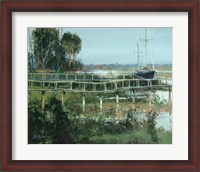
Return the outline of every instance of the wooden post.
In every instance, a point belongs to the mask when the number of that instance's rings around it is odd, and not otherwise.
[[[45,102],[45,92],[46,91],[42,90],[42,101],[41,99],[42,105],[42,114],[44,112]]]
[[[133,109],[136,107],[135,104],[135,90],[133,88],[132,93],[132,97]]]
[[[171,105],[172,101],[171,93],[172,91],[170,87],[169,90],[169,95],[168,100],[168,104]]]
[[[124,81],[122,81],[122,87],[124,87]]]
[[[62,96],[61,98],[62,106],[64,105],[65,95],[66,92],[63,90],[62,93],[61,97]]]
[[[70,90],[74,89],[73,88],[72,86],[72,82],[70,82]]]
[[[92,83],[93,91],[96,91],[96,86],[97,85],[93,84]]]
[[[85,92],[85,83],[83,83],[83,89]]]
[[[57,89],[57,84],[54,80],[54,89]]]
[[[140,86],[139,81],[139,80],[136,81],[137,87],[139,87]]]
[[[116,81],[115,83],[114,81],[115,89],[119,88],[117,86],[117,85]]]
[[[43,89],[45,87],[45,83],[43,81],[42,86]]]
[[[149,100],[149,111],[152,111],[152,103],[151,102],[153,99],[154,92],[150,91]]]
[[[117,90],[115,94],[116,98],[116,115],[119,115],[119,91]]]
[[[106,82],[104,85],[104,91],[107,91]]]
[[[103,106],[102,95],[100,95],[100,114],[102,114],[103,110]]]
[[[82,101],[83,109],[83,113],[85,113],[85,94],[82,94]]]
[[[119,101],[119,95],[117,93],[116,98],[116,102],[118,105]]]

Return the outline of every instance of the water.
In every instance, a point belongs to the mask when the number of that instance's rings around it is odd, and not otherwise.
[[[157,128],[162,127],[166,130],[172,130],[172,122],[171,124],[172,118],[170,112],[160,112],[156,119],[157,125],[156,126]]]
[[[157,121],[156,127],[159,128],[161,127],[165,129],[166,130],[172,130],[172,121],[171,123],[172,119],[171,114],[170,112],[159,112],[158,116],[156,118],[156,123]],[[139,120],[146,119],[146,113],[141,113],[143,112],[139,113],[137,117]]]
[[[170,112],[158,112],[158,115],[156,119],[157,124],[156,126],[157,128],[162,127],[166,130],[172,130],[172,117]],[[160,100],[165,100],[167,101],[169,97],[169,91],[159,91],[157,90],[155,94],[159,96],[160,98]],[[138,119],[146,119],[146,112],[140,112],[138,115]],[[130,92],[128,90],[126,93],[127,97],[120,97],[120,99],[124,99],[124,100],[128,98],[130,96]],[[110,98],[105,98],[108,99],[115,99],[115,97],[108,97]]]

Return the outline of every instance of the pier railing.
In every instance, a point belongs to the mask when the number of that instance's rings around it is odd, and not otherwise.
[[[31,91],[38,91],[42,90],[49,91],[64,91],[62,90],[69,92],[89,92],[93,93],[104,92],[114,92],[118,90],[142,89],[147,89],[151,88],[160,89],[170,88],[172,85],[172,80],[169,78],[165,78],[145,79],[143,78],[139,79],[135,79],[131,73],[112,75],[112,77],[105,77],[105,75],[89,74],[88,73],[84,74],[77,74],[61,73],[63,74],[57,73],[29,73],[28,76],[28,90]]]

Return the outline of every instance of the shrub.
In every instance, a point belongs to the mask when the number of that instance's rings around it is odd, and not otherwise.
[[[34,143],[42,142],[42,141],[45,137],[46,134],[45,125],[47,123],[46,116],[44,113],[42,113],[41,107],[39,103],[39,102],[35,101],[37,102],[30,103],[32,104],[29,103],[28,108],[28,142],[29,144]]]

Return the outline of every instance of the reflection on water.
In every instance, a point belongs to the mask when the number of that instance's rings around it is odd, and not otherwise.
[[[162,127],[166,130],[172,130],[172,118],[170,113],[168,112],[160,112],[156,119],[157,124],[156,127]]]
[[[172,130],[172,120],[171,113],[169,112],[160,112],[156,118],[156,122],[157,122],[156,126],[157,128],[162,127],[166,130]],[[146,113],[139,113],[137,117],[139,120],[146,119]]]

